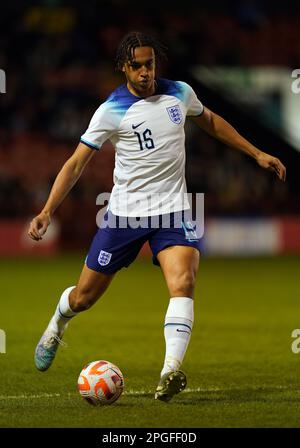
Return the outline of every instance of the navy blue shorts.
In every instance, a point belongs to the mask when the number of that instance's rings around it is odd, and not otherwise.
[[[93,240],[86,259],[86,263],[87,267],[98,272],[112,274],[124,267],[128,267],[136,258],[144,243],[148,241],[153,255],[152,259],[154,264],[160,266],[156,256],[160,251],[168,247],[177,245],[193,247],[201,251],[201,241],[189,217],[189,213],[185,210],[183,216],[183,212],[177,212],[166,215],[142,218],[138,221],[134,217],[135,223],[139,222],[138,228],[132,228],[132,223],[131,218],[114,216],[110,211],[106,212],[103,218],[102,223]],[[105,220],[106,226],[102,226]]]

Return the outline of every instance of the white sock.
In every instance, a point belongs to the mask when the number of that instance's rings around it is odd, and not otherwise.
[[[71,310],[69,303],[69,296],[71,292],[76,286],[73,286],[66,289],[62,294],[54,314],[49,323],[48,328],[56,333],[61,337],[69,322],[75,315],[79,314]]]
[[[164,333],[166,345],[166,351],[163,369],[161,372],[161,376],[170,371],[179,369],[182,363],[189,343],[194,319],[193,299],[186,297],[175,297],[170,299],[165,319]]]

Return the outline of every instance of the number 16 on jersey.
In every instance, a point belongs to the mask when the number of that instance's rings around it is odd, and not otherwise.
[[[150,129],[146,129],[142,134],[138,132],[134,132],[135,135],[137,136],[140,147],[140,150],[148,149],[152,149],[155,148],[154,142],[152,138],[149,136],[152,136],[152,133]]]

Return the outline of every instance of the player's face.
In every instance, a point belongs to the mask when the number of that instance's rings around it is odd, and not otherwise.
[[[155,72],[155,54],[153,48],[149,47],[139,47],[134,50],[133,60],[128,62],[124,64],[123,70],[126,76],[127,80],[127,86],[130,92],[135,95],[145,97],[149,96],[153,94],[155,90],[154,84]]]

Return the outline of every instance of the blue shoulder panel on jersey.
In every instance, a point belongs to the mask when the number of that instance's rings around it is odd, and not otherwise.
[[[135,103],[143,99],[134,95],[130,92],[125,84],[123,84],[114,91],[108,98],[105,102],[112,112],[118,114],[121,120],[125,114],[130,107]]]
[[[185,103],[188,93],[188,86],[186,83],[179,81],[175,81],[161,78],[157,78],[157,87],[156,94],[161,94],[173,96],[177,97],[179,100]]]

